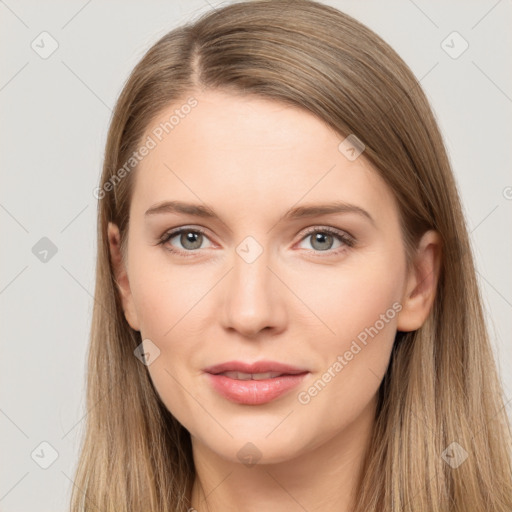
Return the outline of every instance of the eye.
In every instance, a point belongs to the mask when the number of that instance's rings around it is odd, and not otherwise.
[[[208,240],[204,231],[197,228],[181,228],[165,233],[158,244],[165,245],[168,250],[172,252],[181,253],[192,252],[201,248],[202,243],[205,239]],[[176,238],[182,247],[175,248],[172,244],[166,244]],[[189,256],[193,254],[182,254],[185,256]]]
[[[315,227],[307,232],[302,240],[311,239],[311,245],[316,252],[326,252],[330,255],[339,253],[348,247],[353,247],[356,241],[350,236],[336,229],[328,227]],[[340,244],[332,250],[336,240]]]
[[[351,236],[334,228],[328,227],[314,227],[307,232],[303,237],[301,241],[311,238],[311,245],[316,253],[325,253],[330,256],[340,253],[348,247],[353,247],[355,244],[355,239]],[[205,240],[209,240],[204,231],[198,228],[192,228],[182,227],[165,233],[160,239],[159,244],[165,246],[165,248],[171,252],[176,253],[184,257],[194,256],[196,251],[202,248],[202,244]],[[169,242],[176,238],[181,247],[177,247]],[[339,245],[333,251],[333,246],[337,240]]]

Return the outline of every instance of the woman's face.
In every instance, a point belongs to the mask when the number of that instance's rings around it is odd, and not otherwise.
[[[149,360],[148,370],[157,392],[169,410],[192,435],[193,442],[234,462],[252,459],[261,463],[288,460],[356,428],[360,421],[373,415],[379,385],[386,370],[397,329],[411,330],[411,314],[406,303],[413,283],[408,275],[396,201],[387,185],[361,156],[340,143],[343,139],[310,113],[275,102],[211,91],[195,95],[198,104],[162,135],[161,127],[187,99],[168,108],[148,129],[144,141],[150,136],[156,144],[142,160],[136,172],[130,215],[125,278],[120,278],[125,315],[132,328],[140,331]],[[166,233],[181,227],[184,231],[164,239]],[[177,202],[183,207],[162,206],[167,202]],[[246,367],[262,361],[269,363],[259,367]],[[224,370],[228,375],[211,374]]]

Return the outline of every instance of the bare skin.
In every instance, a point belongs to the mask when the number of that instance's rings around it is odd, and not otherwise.
[[[190,433],[197,472],[190,505],[198,511],[348,511],[374,421],[376,394],[387,367],[396,331],[413,331],[421,326],[431,310],[439,273],[439,236],[429,230],[420,241],[412,269],[407,272],[397,204],[391,190],[362,155],[352,162],[337,148],[342,138],[310,113],[272,101],[211,91],[194,94],[199,104],[143,159],[137,171],[130,215],[127,262],[120,259],[118,226],[109,225],[110,247],[127,322],[160,349],[160,355],[147,369],[164,404]],[[202,369],[231,359],[252,362],[264,359],[287,363],[310,371],[299,387],[267,403],[255,406],[231,402],[212,388]],[[173,212],[145,215],[149,208],[169,199],[210,206],[220,218],[208,218]],[[341,201],[368,212],[349,211],[292,219],[280,219],[290,208]],[[172,228],[203,228],[195,242],[178,234],[159,246],[159,239]],[[249,235],[253,240],[262,253],[249,264],[236,250]],[[353,239],[353,246],[327,233],[319,236],[327,226]],[[361,344],[361,334],[372,325],[378,332]],[[171,105],[153,124],[167,120],[177,105]],[[246,453],[258,459],[256,465],[247,465]],[[320,378],[325,385],[315,392],[310,390]],[[335,366],[340,355],[345,363]]]

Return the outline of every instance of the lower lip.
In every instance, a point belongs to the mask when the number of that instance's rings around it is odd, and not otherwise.
[[[260,380],[238,380],[230,378],[224,375],[207,374],[211,384],[216,391],[229,400],[236,403],[250,405],[258,405],[267,403],[277,398],[300,384],[308,372],[295,375],[283,375],[279,377]]]

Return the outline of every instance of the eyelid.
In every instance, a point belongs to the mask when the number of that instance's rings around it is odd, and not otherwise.
[[[345,230],[326,225],[314,225],[305,229],[307,230],[302,234],[301,240],[306,236],[310,235],[311,233],[320,232],[326,232],[355,242],[355,237]]]
[[[193,226],[179,226],[181,227],[174,228],[167,231],[159,238],[159,243],[165,243],[175,236],[187,231],[200,233],[211,241],[209,236],[208,236],[207,232],[204,228]],[[193,251],[186,251],[189,252],[195,252]]]

